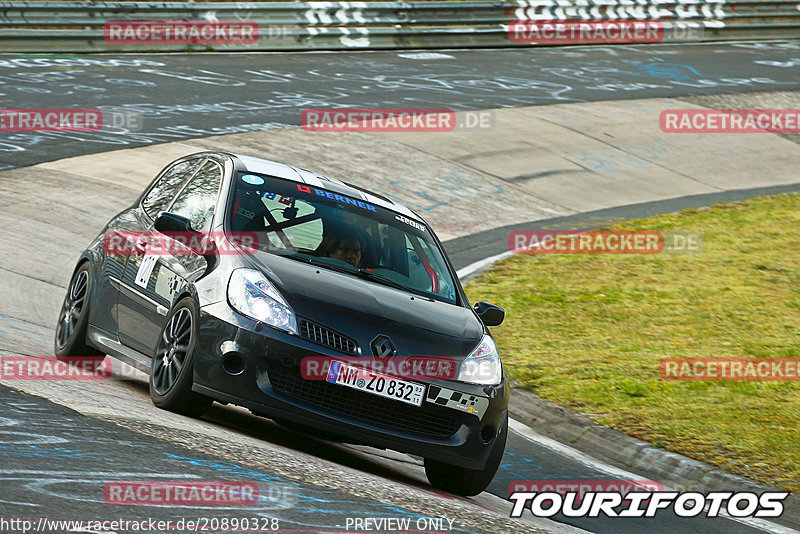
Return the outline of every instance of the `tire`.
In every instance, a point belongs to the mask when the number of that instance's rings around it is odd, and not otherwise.
[[[149,391],[153,404],[162,409],[197,418],[207,411],[214,399],[192,392],[194,353],[198,330],[196,305],[191,297],[186,297],[178,302],[167,317],[166,323],[159,336],[159,341],[153,356],[149,381]]]
[[[495,442],[484,469],[476,470],[455,466],[426,458],[424,462],[425,470],[428,480],[434,488],[462,496],[472,496],[480,494],[491,482],[502,460],[508,432],[508,416],[506,415],[502,424],[500,434],[495,438]]]
[[[89,307],[92,285],[92,275],[90,265],[88,261],[81,264],[75,272],[70,282],[59,315],[54,340],[54,353],[57,358],[66,361],[77,356],[104,356],[104,354],[86,343],[86,334],[88,325]]]

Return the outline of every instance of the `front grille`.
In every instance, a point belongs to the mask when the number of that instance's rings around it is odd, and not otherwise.
[[[325,409],[391,429],[400,430],[436,437],[449,437],[459,429],[463,415],[453,410],[425,402],[419,407],[393,400],[380,397],[321,380],[304,380],[297,369],[283,366],[274,366],[268,370],[270,382],[275,391]]]
[[[357,345],[355,341],[330,329],[301,318],[299,320],[299,330],[300,336],[319,344],[327,346],[344,353],[353,354],[357,354]]]

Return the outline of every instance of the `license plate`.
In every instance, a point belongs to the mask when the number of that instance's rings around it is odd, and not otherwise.
[[[329,370],[326,381],[387,398],[396,400],[417,406],[421,405],[424,397],[425,389],[424,385],[406,381],[373,372],[338,361],[332,361]]]

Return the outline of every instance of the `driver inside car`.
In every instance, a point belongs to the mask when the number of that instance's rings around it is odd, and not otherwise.
[[[330,257],[347,263],[356,268],[362,268],[362,254],[364,247],[361,239],[355,232],[341,231],[337,231],[329,233],[325,236],[316,251],[316,255],[322,257]]]

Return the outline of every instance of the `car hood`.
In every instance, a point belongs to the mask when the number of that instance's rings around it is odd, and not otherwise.
[[[472,310],[421,296],[353,276],[265,252],[260,251],[250,257],[251,262],[272,281],[293,309],[296,315],[335,330],[356,340],[364,354],[370,354],[370,342],[378,335],[388,335],[397,349],[397,356],[428,355],[457,357],[466,355],[477,346],[483,335],[483,326]]]

